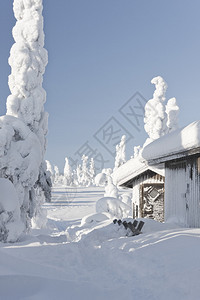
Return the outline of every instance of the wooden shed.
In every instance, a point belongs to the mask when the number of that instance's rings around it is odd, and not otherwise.
[[[143,152],[143,157],[147,159],[149,164],[154,164],[152,165],[163,163],[165,164],[165,221],[172,221],[187,227],[200,227],[200,121],[197,121],[182,129],[178,130],[159,139],[148,145]]]
[[[114,173],[113,178],[115,183],[119,186],[132,189],[133,211],[133,217],[146,217],[154,219],[163,223],[164,219],[164,180],[165,182],[164,173],[164,165],[160,165],[159,167],[154,167],[142,162],[137,158],[133,158],[127,162],[123,165]]]

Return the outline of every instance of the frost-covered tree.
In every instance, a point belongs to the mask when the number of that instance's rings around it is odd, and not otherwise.
[[[44,72],[48,61],[48,57],[46,49],[44,49],[44,33],[43,31],[42,0],[14,0],[13,7],[15,18],[17,19],[16,24],[13,29],[13,37],[15,41],[10,52],[9,63],[11,67],[11,72],[8,83],[11,93],[7,99],[7,115],[11,115],[20,119],[36,134],[41,144],[42,155],[43,159],[46,148],[46,137],[48,126],[48,115],[44,110],[44,104],[46,100],[46,93],[42,86]],[[34,188],[38,188],[42,191],[48,187],[48,178],[46,176],[45,164],[42,162],[40,169],[40,175]],[[44,178],[47,182],[44,184]],[[50,195],[50,189],[48,193]]]
[[[51,161],[46,160],[46,168],[49,173],[50,171],[52,184],[54,183],[54,171],[52,166],[50,162]]]
[[[91,183],[91,184],[95,184],[94,183],[96,172],[95,167],[95,163],[93,158],[91,158],[90,163],[89,172]]]
[[[7,100],[7,116],[0,117],[0,177],[5,178],[14,185],[8,189],[15,189],[17,195],[12,194],[8,200],[7,198],[8,205],[4,205],[2,197],[0,200],[0,241],[13,242],[17,240],[22,232],[26,232],[29,228],[32,220],[35,216],[39,208],[40,197],[36,194],[38,190],[43,191],[43,181],[47,179],[45,172],[46,170],[43,163],[43,159],[46,145],[45,136],[47,132],[47,119],[48,115],[44,112],[44,103],[46,99],[45,92],[42,87],[42,78],[47,62],[47,51],[43,48],[44,42],[42,10],[42,1],[38,0],[14,0],[13,7],[15,16],[17,20],[16,24],[13,29],[13,35],[15,42],[11,49],[9,61],[11,68],[11,74],[9,77],[9,86],[11,93]],[[8,181],[2,184],[7,186]]]
[[[82,169],[80,163],[77,167],[76,172],[77,181],[77,185],[81,185],[81,177]]]
[[[15,18],[18,19],[13,29],[13,37],[15,41],[10,52],[9,63],[11,67],[11,73],[9,77],[9,87],[12,94],[8,96],[7,103],[7,115],[12,115],[24,121],[28,126],[38,137],[40,141],[43,154],[44,154],[46,146],[46,137],[48,126],[47,122],[48,118],[48,114],[44,110],[44,104],[46,100],[46,93],[42,86],[44,72],[48,61],[48,57],[46,49],[44,49],[44,38],[43,25],[42,8],[43,10],[42,0],[14,0],[13,6]]]
[[[65,160],[64,173],[64,184],[68,186],[72,185],[73,183],[73,176],[71,166],[70,166],[68,158],[66,156]]]
[[[179,128],[178,124],[179,108],[176,102],[176,98],[174,97],[170,99],[169,99],[166,106],[166,112],[168,117],[167,121],[167,125],[169,129],[169,132],[171,132]]]
[[[40,188],[36,197],[41,199],[36,199],[36,201],[40,201],[37,206],[38,206],[38,211],[40,210],[40,206],[42,205],[44,201],[49,202],[51,202],[51,190],[52,186],[51,173],[47,170],[46,161],[43,161],[41,165],[40,166],[39,176],[37,181],[35,187],[39,186]],[[43,196],[43,194],[44,195],[44,199]],[[42,199],[43,198],[43,201]]]
[[[141,154],[142,148],[139,144],[139,146],[135,146],[134,149],[134,158],[139,157]]]
[[[107,175],[107,180],[105,186],[105,190],[104,197],[111,197],[118,198],[118,191],[117,187],[113,184],[113,180],[112,180],[111,176]]]
[[[42,160],[42,156],[41,145],[37,136],[25,125],[23,121],[11,116],[2,116],[0,119],[0,177],[9,180],[13,185],[16,192],[16,196],[12,193],[7,200],[8,204],[6,207],[3,202],[4,198],[0,196],[0,241],[15,242],[23,232],[25,233],[29,228],[31,224],[31,220],[35,215],[37,205],[37,201],[34,187],[39,175],[39,170]],[[9,208],[9,204],[15,201],[14,210]],[[6,210],[7,206],[10,210]]]
[[[176,103],[176,98],[172,98],[168,100],[167,105],[165,105],[167,85],[162,77],[159,76],[152,79],[151,83],[155,85],[155,90],[153,95],[153,99],[150,99],[147,103],[145,107],[144,127],[149,137],[148,137],[143,146],[143,148],[149,143],[174,130],[178,129],[178,122],[179,108]]]
[[[153,98],[148,101],[145,106],[145,114],[144,121],[145,125],[144,126],[145,130],[149,136],[149,139],[152,141],[164,135],[168,132],[167,121],[167,115],[165,105],[164,103],[166,98],[165,97],[166,92],[167,88],[167,84],[161,76],[159,76],[152,79],[151,83],[155,85],[155,90],[153,96]]]
[[[58,166],[54,166],[54,184],[60,184],[61,182],[61,177],[60,172]]]
[[[81,181],[81,185],[84,186],[89,186],[91,184],[90,180],[90,176],[88,168],[88,157],[85,155],[83,155],[81,160],[82,160]]]
[[[125,152],[126,144],[126,137],[127,136],[123,135],[119,144],[117,146],[116,144],[116,149],[115,164],[114,171],[118,168],[123,164],[126,162]]]

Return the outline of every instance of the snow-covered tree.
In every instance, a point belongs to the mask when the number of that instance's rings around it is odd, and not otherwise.
[[[139,157],[141,154],[142,148],[139,144],[139,146],[135,146],[134,149],[134,158]]]
[[[73,176],[70,164],[69,165],[69,161],[67,157],[65,159],[64,174],[64,184],[68,186],[72,185],[73,183]]]
[[[51,190],[52,186],[51,173],[47,170],[46,161],[42,161],[44,162],[40,165],[40,170],[38,180],[36,183],[36,189],[38,185],[40,188],[38,192],[37,198],[38,197],[42,199],[36,199],[36,201],[41,201],[41,203],[38,203],[38,212],[40,209],[40,207],[44,201],[42,201],[43,196],[42,193],[44,194],[44,200],[47,202],[51,202]]]
[[[123,164],[126,162],[125,152],[126,144],[126,137],[127,136],[123,135],[119,144],[117,146],[116,144],[116,149],[115,164],[114,171],[118,168]]]
[[[144,127],[149,137],[148,137],[143,146],[143,148],[148,144],[153,141],[170,132],[178,128],[178,122],[179,108],[176,103],[176,98],[172,98],[168,100],[167,105],[165,105],[167,85],[162,77],[159,76],[152,79],[151,83],[155,85],[155,90],[153,95],[153,99],[150,99],[147,103],[145,107]]]
[[[3,199],[0,197],[0,241],[14,242],[19,238],[22,232],[26,232],[29,228],[31,224],[31,218],[35,217],[35,212],[38,204],[34,187],[39,175],[39,170],[42,160],[42,156],[41,145],[37,136],[25,125],[23,121],[11,116],[2,116],[0,119],[0,177],[11,181],[16,191],[16,196],[12,193],[13,199],[7,199],[8,204],[15,202],[14,210],[6,210],[6,206],[2,203]]]
[[[46,169],[43,163],[46,144],[45,138],[47,131],[47,120],[48,116],[43,107],[46,97],[45,91],[42,87],[42,78],[47,62],[47,51],[43,48],[44,42],[42,7],[42,0],[14,0],[13,7],[15,16],[17,20],[16,24],[13,29],[13,35],[15,42],[11,49],[9,61],[11,68],[11,74],[9,77],[9,86],[11,93],[7,100],[7,116],[0,117],[0,176],[10,181],[16,191],[16,195],[12,194],[13,198],[8,200],[8,205],[3,204],[3,197],[0,201],[0,240],[13,242],[17,240],[22,232],[26,232],[29,228],[31,223],[31,219],[36,216],[36,212],[39,210],[38,204],[45,194],[42,186],[45,178],[47,180],[45,173]],[[42,191],[43,193],[41,198],[37,195],[37,191]]]
[[[113,170],[112,168],[106,168],[102,169],[101,173],[104,173],[109,176],[112,176]]]
[[[43,160],[46,147],[46,137],[48,126],[48,115],[44,110],[44,104],[46,101],[46,93],[42,86],[44,72],[48,61],[48,57],[46,49],[44,49],[44,33],[43,31],[42,0],[14,0],[13,7],[15,18],[17,19],[16,24],[13,29],[13,37],[15,41],[10,52],[9,63],[11,67],[11,72],[8,83],[11,93],[7,99],[7,115],[11,115],[20,119],[36,134],[40,142]],[[40,176],[35,187],[43,190],[42,185],[44,185],[44,177],[48,181],[46,174],[45,165],[42,161],[40,168]],[[49,186],[49,190],[48,194],[50,194],[50,187],[47,181],[45,184],[45,189]],[[39,182],[41,178],[43,182]]]
[[[94,181],[96,173],[94,159],[92,158],[91,157],[90,164],[89,172],[90,176],[91,184],[94,184]]]
[[[77,167],[76,172],[77,181],[77,185],[81,185],[81,177],[82,169],[80,163]]]
[[[58,166],[54,166],[54,184],[61,184],[62,182],[61,176],[60,173]]]
[[[54,183],[54,171],[52,166],[50,162],[51,161],[46,160],[46,168],[49,173],[50,171],[52,184]]]
[[[117,188],[113,183],[111,176],[107,175],[107,181],[105,186],[105,190],[104,197],[109,197],[118,198],[118,190]]]
[[[46,146],[46,137],[48,124],[47,123],[48,115],[44,110],[44,104],[46,101],[46,93],[42,86],[44,72],[48,61],[48,57],[46,49],[44,49],[44,38],[43,25],[42,8],[43,10],[42,0],[14,0],[13,6],[15,18],[18,19],[13,29],[13,37],[15,41],[10,52],[9,63],[11,67],[11,73],[9,77],[9,87],[12,94],[8,96],[7,103],[7,115],[12,115],[24,121],[28,126],[38,137],[40,141],[43,154],[44,154]]]
[[[166,106],[166,111],[168,118],[167,123],[168,129],[169,127],[169,132],[171,132],[179,128],[178,124],[179,108],[176,102],[176,98],[172,97],[174,98],[169,99]]]
[[[83,155],[82,158],[82,163],[81,178],[81,185],[84,186],[89,186],[91,184],[89,171],[88,168],[87,163],[88,165],[88,157],[85,155]]]
[[[167,84],[161,76],[159,76],[152,79],[151,83],[155,85],[155,90],[153,96],[153,98],[148,101],[145,106],[145,114],[144,121],[145,125],[144,126],[145,130],[149,136],[150,141],[152,141],[168,133],[167,120],[167,115],[165,105],[164,103],[166,98],[165,97],[166,92],[167,88]]]
[[[21,216],[20,205],[17,192],[14,186],[11,182],[10,180],[4,178],[0,178],[0,188],[1,192],[0,203],[0,241],[7,242],[15,242],[24,230],[25,225],[22,221]]]

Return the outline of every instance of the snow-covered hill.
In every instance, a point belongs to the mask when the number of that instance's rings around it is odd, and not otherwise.
[[[25,239],[15,244],[0,244],[0,299],[5,300],[31,299],[38,300],[55,299],[60,300],[97,299],[151,300],[199,299],[200,289],[199,283],[200,271],[200,229],[188,229],[178,228],[174,225],[158,223],[152,220],[145,220],[142,234],[134,237],[127,237],[125,229],[113,223],[109,220],[103,222],[80,225],[82,217],[88,214],[95,213],[95,202],[103,196],[103,190],[99,188],[70,188],[56,187],[53,192],[53,202],[45,205],[47,209],[48,221],[46,229],[33,229]]]

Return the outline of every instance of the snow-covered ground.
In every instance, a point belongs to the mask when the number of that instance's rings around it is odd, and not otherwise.
[[[31,299],[38,300],[54,299],[58,300],[67,299],[93,299],[148,300],[199,299],[200,291],[199,279],[200,275],[200,229],[183,229],[172,225],[158,223],[152,220],[145,220],[142,234],[132,237],[127,237],[125,229],[107,220],[102,222],[80,225],[82,217],[88,214],[95,213],[95,202],[103,196],[103,189],[94,187],[84,188],[70,188],[56,187],[53,192],[53,202],[45,205],[47,209],[48,221],[46,229],[34,229],[20,242],[13,244],[0,244],[0,299],[5,300]]]

